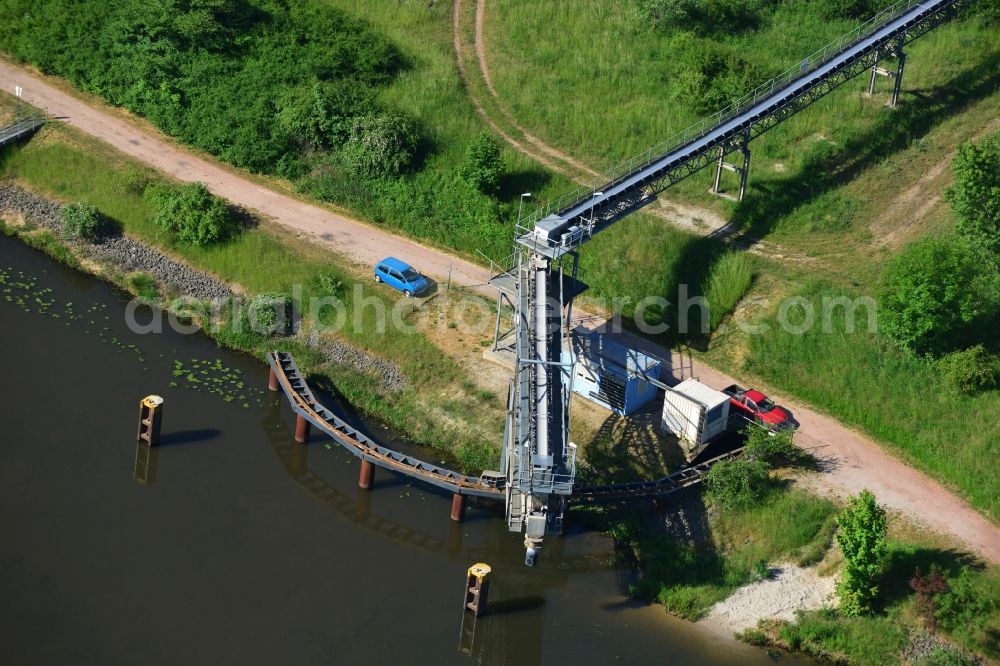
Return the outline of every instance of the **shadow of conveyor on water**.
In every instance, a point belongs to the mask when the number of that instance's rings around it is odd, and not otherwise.
[[[523,546],[518,535],[509,533],[500,513],[493,506],[483,512],[496,523],[485,530],[485,538],[477,537],[478,543],[469,543],[462,523],[450,521],[446,512],[446,494],[433,487],[420,485],[427,493],[441,496],[441,521],[448,524],[446,536],[435,536],[411,524],[394,521],[373,510],[373,497],[379,490],[362,490],[353,485],[343,489],[310,469],[309,457],[325,451],[313,445],[295,443],[290,426],[280,415],[284,396],[276,395],[271,397],[261,424],[286,474],[306,492],[358,527],[375,533],[397,544],[442,556],[455,567],[455,623],[459,648],[482,664],[541,664],[543,623],[538,615],[546,605],[545,591],[566,587],[568,574],[606,571],[613,568],[606,560],[587,555],[563,557],[561,538],[552,538],[547,553],[534,568],[523,567]],[[489,562],[494,568],[488,613],[479,618],[463,612],[460,604],[465,570],[475,562]]]
[[[201,442],[216,438],[220,433],[219,429],[211,428],[201,428],[180,431],[168,432],[162,435],[159,440],[159,446],[169,446],[192,443]]]
[[[507,531],[500,504],[471,498],[470,509],[483,514],[483,521],[496,521],[496,529],[485,529],[486,543],[472,545],[465,541],[461,523],[449,521],[446,502],[450,501],[450,494],[436,487],[408,478],[402,482],[412,484],[426,494],[441,498],[441,522],[449,525],[448,534],[444,538],[427,533],[412,525],[400,523],[373,512],[371,498],[378,490],[377,486],[370,490],[361,490],[352,482],[345,489],[323,478],[310,468],[309,459],[318,450],[320,455],[325,452],[315,444],[325,441],[317,436],[308,444],[302,445],[294,441],[290,427],[281,414],[284,396],[276,395],[271,397],[261,425],[287,475],[311,495],[357,526],[376,532],[399,544],[438,554],[467,566],[478,561],[496,563],[500,559],[514,571],[538,571],[559,575],[547,577],[550,584],[563,584],[567,573],[582,573],[612,570],[617,568],[601,558],[588,555],[562,556],[562,539],[555,537],[548,542],[547,552],[536,567],[529,569],[523,566],[523,547],[520,537]],[[330,409],[329,399],[317,390],[316,397]],[[338,410],[338,415],[346,421],[350,416]],[[387,476],[393,473],[382,470],[381,474]]]

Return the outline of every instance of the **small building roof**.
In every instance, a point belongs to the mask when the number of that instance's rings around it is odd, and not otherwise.
[[[700,403],[710,410],[729,400],[729,396],[700,382],[693,378],[690,378],[673,387],[673,391],[684,395]]]
[[[575,333],[570,337],[577,360],[590,367],[594,367],[612,371],[625,376],[634,376],[646,373],[656,376],[660,360],[655,357],[624,346],[597,332],[593,332],[586,334],[579,334]]]

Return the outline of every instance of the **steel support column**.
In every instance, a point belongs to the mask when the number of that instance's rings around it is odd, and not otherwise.
[[[720,189],[722,173],[725,164],[724,160],[726,149],[725,151],[725,146],[720,146],[716,172],[712,193],[719,193]]]
[[[871,73],[868,90],[868,95],[874,95],[876,80],[879,73],[879,65],[880,51],[876,50],[873,55],[873,61]]]
[[[744,198],[748,179],[748,174],[750,163],[749,136],[745,136],[742,142],[741,148],[744,158],[742,168],[740,172],[741,179],[738,200],[742,202]]]
[[[452,497],[451,510],[451,520],[457,522],[461,522],[464,520],[465,506],[465,496],[457,493],[454,493]]]
[[[894,79],[894,86],[890,106],[894,108],[897,104],[901,88],[901,83],[905,64],[906,56],[903,47],[904,42],[902,37],[897,44],[897,70]]]
[[[296,420],[295,424],[294,437],[295,441],[299,443],[304,443],[308,441],[311,428],[309,421],[300,415],[296,415]]]
[[[374,465],[369,461],[363,459],[360,461],[359,478],[358,484],[360,489],[370,489],[373,481],[374,469]]]

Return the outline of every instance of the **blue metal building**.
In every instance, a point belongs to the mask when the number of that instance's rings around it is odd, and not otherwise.
[[[597,332],[588,334],[573,333],[570,338],[576,363],[573,370],[572,390],[588,399],[609,409],[620,415],[629,415],[655,398],[657,390],[646,378],[659,379],[660,360],[613,341]],[[564,346],[563,361],[568,362],[570,358],[570,350]]]

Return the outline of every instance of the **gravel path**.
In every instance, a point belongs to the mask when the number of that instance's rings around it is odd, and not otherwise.
[[[403,257],[423,272],[443,282],[450,274],[453,285],[467,287],[493,299],[497,293],[487,285],[489,270],[456,257],[340,215],[327,208],[309,204],[268,189],[249,178],[169,142],[143,121],[128,122],[116,111],[96,101],[86,101],[59,88],[66,84],[0,59],[0,84],[10,91],[15,83],[22,86],[25,101],[60,117],[79,130],[104,141],[133,158],[186,182],[201,181],[214,193],[249,210],[256,211],[354,261],[371,265],[388,255]],[[876,442],[805,406],[789,400],[777,391],[768,391],[776,401],[789,405],[801,425],[795,441],[826,462],[821,482],[841,493],[856,493],[863,488],[871,489],[880,502],[937,531],[956,538],[989,561],[1000,564],[1000,528],[939,483],[882,450]],[[724,387],[737,380],[695,359],[685,357],[640,338],[626,334],[613,336],[625,344],[669,360],[674,381],[694,375],[712,386]],[[603,321],[574,307],[574,326],[599,327]]]

